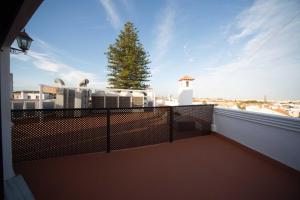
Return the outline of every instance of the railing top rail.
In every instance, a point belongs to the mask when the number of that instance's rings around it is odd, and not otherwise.
[[[63,108],[45,109],[13,109],[11,110],[15,112],[30,111],[60,111],[77,110],[113,110],[118,110],[125,109],[123,110],[129,109],[127,110],[134,109],[152,109],[159,108],[182,107],[199,107],[210,106],[214,106],[214,104],[198,104],[196,105],[187,105],[169,106],[159,106],[153,107],[155,106],[149,107],[130,107],[112,108]]]
[[[297,118],[289,116],[281,116],[273,114],[256,112],[255,111],[239,110],[232,109],[230,108],[214,107],[214,110],[217,111],[217,114],[222,113],[232,113],[236,115],[237,116],[246,116],[250,117],[254,119],[258,119],[265,118],[279,120],[290,121],[294,121],[298,123],[300,122],[300,118]]]

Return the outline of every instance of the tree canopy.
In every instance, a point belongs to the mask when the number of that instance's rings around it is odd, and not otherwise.
[[[120,33],[117,38],[114,44],[109,45],[108,51],[106,53],[108,61],[108,66],[107,64],[108,72],[108,77],[109,87],[113,88],[126,89],[144,89],[147,87],[146,82],[148,82],[151,75],[148,65],[150,63],[149,56],[144,49],[143,45],[139,42],[138,31],[130,21],[124,24],[124,29]]]

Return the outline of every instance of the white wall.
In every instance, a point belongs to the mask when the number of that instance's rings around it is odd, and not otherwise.
[[[192,104],[193,92],[192,81],[179,81],[179,85],[178,98],[178,105],[190,105]],[[188,82],[188,86],[186,86],[186,82]]]
[[[240,143],[265,155],[270,157],[295,169],[300,171],[300,119],[258,113],[220,108],[214,108],[214,123],[212,127],[214,131]]]
[[[3,157],[4,175],[4,179],[6,180],[14,176],[15,175],[13,170],[12,163],[11,137],[11,113],[10,108],[11,110],[10,99],[11,94],[10,87],[11,80],[10,75],[10,49],[9,47],[7,48],[2,48],[2,51],[0,51],[0,71],[1,93],[1,114],[2,136],[2,143]]]
[[[193,90],[191,89],[183,89],[179,91],[178,100],[178,104],[181,105],[191,105],[192,103],[193,94]]]

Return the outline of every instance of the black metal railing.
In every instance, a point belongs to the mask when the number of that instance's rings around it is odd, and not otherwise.
[[[213,105],[191,105],[189,106],[142,107],[128,108],[90,109],[52,109],[22,110],[12,110],[12,140],[13,158],[14,162],[43,159],[78,154],[117,150],[121,149],[168,142],[182,138],[197,136],[210,133],[210,128],[212,121]]]

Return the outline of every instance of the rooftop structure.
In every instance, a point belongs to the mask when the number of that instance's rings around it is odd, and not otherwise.
[[[193,94],[193,88],[192,81],[195,79],[190,76],[188,76],[186,75],[179,79],[179,83],[178,100],[178,105],[190,105],[192,104]]]
[[[181,81],[191,81],[196,80],[194,78],[188,75],[186,75],[182,77],[178,80]]]

